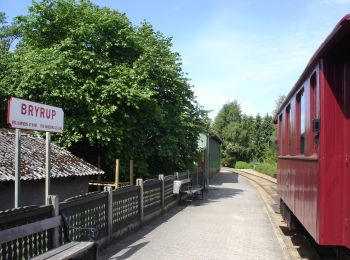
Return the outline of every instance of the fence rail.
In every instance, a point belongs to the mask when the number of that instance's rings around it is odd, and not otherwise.
[[[121,188],[113,191],[113,207],[112,218],[113,232],[121,231],[124,227],[137,222],[140,218],[140,187],[136,186],[128,186],[130,187]]]
[[[160,175],[158,179],[147,180],[143,182],[142,179],[138,179],[138,186],[129,186],[113,190],[110,186],[106,191],[100,192],[94,192],[81,196],[73,197],[59,203],[58,208],[59,212],[67,217],[71,225],[77,227],[93,227],[98,229],[98,239],[100,244],[111,239],[113,237],[118,237],[140,226],[146,220],[151,219],[170,207],[176,205],[177,201],[177,196],[173,194],[173,184],[174,180],[188,178],[189,172],[166,176]],[[52,230],[48,230],[27,237],[0,244],[0,260],[4,259],[28,259],[43,253],[53,248],[53,237]],[[0,212],[0,230],[4,230],[10,228],[52,217],[55,215],[54,210],[58,210],[52,205],[47,205],[43,206],[32,206],[9,210]],[[88,234],[84,231],[79,231],[72,229],[69,235],[72,240],[87,240]],[[64,243],[62,227],[59,232],[57,244],[61,245]],[[198,172],[190,174],[193,179],[198,179]]]
[[[87,196],[82,196],[70,199],[60,203],[59,208],[60,212],[64,214],[67,218],[70,224],[75,227],[80,227],[84,228],[93,227],[97,228],[99,230],[98,235],[98,239],[104,238],[107,234],[107,216],[108,212],[107,210],[108,196],[108,192],[98,192],[94,193],[85,195]],[[73,240],[86,240],[88,237],[88,231],[85,231],[73,229],[69,231],[69,237]]]
[[[144,182],[143,187],[143,197],[144,215],[147,215],[154,212],[158,210],[161,210],[162,202],[161,195],[162,197],[162,181],[158,180],[148,180]]]

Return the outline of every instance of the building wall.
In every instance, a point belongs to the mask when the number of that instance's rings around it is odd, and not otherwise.
[[[88,176],[79,176],[81,177],[58,178],[51,178],[51,194],[59,196],[59,200],[62,201],[73,196],[82,195],[88,192],[88,183],[89,181]],[[21,181],[22,206],[35,205],[41,205],[45,204],[45,180],[38,180],[34,181]],[[14,207],[14,182],[5,182],[0,184],[0,210],[10,209]]]
[[[210,138],[209,149],[209,169],[210,177],[212,177],[220,170],[221,164],[221,144],[214,139],[212,138]]]

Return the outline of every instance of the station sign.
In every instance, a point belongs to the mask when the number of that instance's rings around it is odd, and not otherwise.
[[[64,123],[64,111],[60,108],[43,104],[25,100],[13,97],[12,96],[8,102],[8,115],[7,119],[8,123],[11,128],[23,129],[27,129],[40,131],[51,132],[62,132]]]

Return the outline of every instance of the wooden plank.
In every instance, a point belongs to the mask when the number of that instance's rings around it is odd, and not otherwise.
[[[96,244],[93,242],[77,242],[79,243],[67,250],[62,252],[63,253],[58,254],[53,257],[47,259],[54,260],[59,260],[70,259],[80,255],[93,247]]]
[[[57,227],[61,225],[61,216],[58,216],[54,217],[35,222],[15,227],[0,231],[0,243],[4,243],[18,239],[29,235],[34,234],[39,232]]]
[[[68,250],[70,248],[75,246],[77,242],[73,241],[73,242],[68,243],[61,246],[57,248],[51,250],[45,253],[40,255],[33,258],[31,259],[34,260],[41,260],[49,258],[54,256],[62,252],[63,251]]]
[[[34,258],[32,259],[35,260],[41,260],[45,259],[49,260],[57,260],[70,259],[80,255],[85,252],[97,245],[93,242],[80,242],[74,241],[57,248],[56,248]]]

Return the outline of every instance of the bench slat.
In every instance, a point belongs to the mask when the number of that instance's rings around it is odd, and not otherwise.
[[[60,226],[62,221],[61,216],[56,216],[54,217],[27,224],[21,226],[15,227],[0,231],[0,244],[15,240],[33,234],[40,232]]]
[[[76,242],[74,241],[65,244],[59,247],[53,249],[43,254],[37,256],[31,259],[32,260],[40,260],[49,258],[56,255],[61,252],[75,246]]]
[[[74,258],[75,256],[79,256],[82,253],[86,251],[94,246],[96,246],[96,242],[80,242],[74,241],[57,248],[56,248],[36,257],[32,259],[35,260],[53,259],[52,260],[67,259]]]

